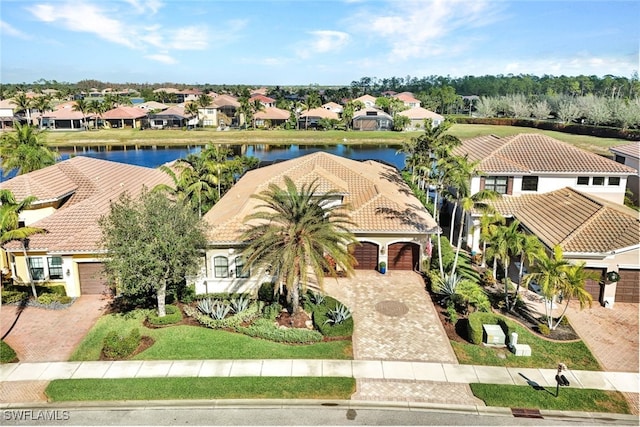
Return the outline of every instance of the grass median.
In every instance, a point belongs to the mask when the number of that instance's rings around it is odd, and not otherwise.
[[[224,377],[198,378],[148,378],[126,379],[88,379],[54,380],[47,386],[45,393],[52,402],[69,401],[150,400],[219,399],[349,399],[355,390],[355,382],[354,378],[316,377]]]
[[[597,412],[627,414],[631,414],[627,401],[620,392],[589,389],[561,388],[557,397],[555,397],[556,387],[541,387],[483,384],[469,384],[474,395],[485,402],[487,406],[552,410]]]

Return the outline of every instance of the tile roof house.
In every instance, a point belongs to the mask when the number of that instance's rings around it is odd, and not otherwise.
[[[176,128],[182,128],[191,125],[195,126],[197,119],[194,119],[195,116],[190,114],[185,113],[185,109],[184,105],[177,105],[168,108],[162,111],[148,114],[149,126],[153,129]]]
[[[612,147],[609,149],[614,155],[615,161],[628,166],[636,170],[636,174],[629,176],[627,182],[626,188],[631,192],[633,202],[638,205],[640,198],[640,182],[638,172],[640,169],[640,141],[630,143]]]
[[[263,110],[259,111],[254,114],[253,119],[256,127],[263,128],[269,128],[277,126],[281,126],[291,117],[291,112],[286,110],[281,109],[274,107],[267,107]]]
[[[108,123],[109,126],[113,128],[134,128],[139,129],[144,127],[147,117],[147,112],[137,107],[119,106],[103,113],[101,116],[105,123]]]
[[[9,99],[4,99],[0,101],[0,125],[3,130],[6,127],[12,127],[13,123],[15,119],[14,110],[17,107],[13,100]]]
[[[354,101],[359,101],[363,103],[365,107],[366,108],[371,107],[375,107],[376,105],[376,100],[377,98],[371,95],[365,94],[353,100]]]
[[[596,272],[600,280],[588,280],[586,288],[592,295],[594,300],[612,308],[614,301],[640,303],[640,218],[638,212],[625,206],[569,188],[564,188],[541,194],[530,194],[519,196],[506,196],[492,203],[503,216],[519,220],[528,232],[537,236],[548,249],[558,245],[562,248],[564,257],[574,262],[585,262],[588,270]],[[616,284],[606,281],[606,272],[617,271],[621,278]]]
[[[92,115],[84,114],[79,111],[75,111],[70,108],[64,108],[58,108],[58,109],[41,114],[40,118],[42,127],[47,129],[84,130],[83,123],[88,121]]]
[[[638,172],[632,168],[541,134],[521,134],[503,138],[492,135],[479,137],[465,141],[452,152],[457,155],[467,155],[470,160],[479,162],[478,168],[483,175],[472,177],[470,192],[474,193],[482,189],[492,189],[502,194],[502,199],[493,203],[506,218],[518,219],[525,230],[539,237],[549,251],[557,244],[562,247],[566,258],[576,262],[583,261],[603,279],[608,271],[620,272],[621,281],[610,287],[605,280],[587,282],[587,288],[598,302],[613,308],[613,301],[638,302],[638,273],[640,269],[640,232],[637,213],[623,206],[626,180]],[[466,217],[466,242],[472,252],[479,252],[480,235],[479,212]]]
[[[335,102],[329,102],[322,105],[322,108],[324,108],[330,111],[332,111],[338,114],[342,114],[344,107],[341,105]]]
[[[256,95],[252,95],[249,99],[249,102],[259,101],[263,106],[267,108],[271,107],[275,107],[276,101],[276,100],[267,96],[259,94],[254,94]]]
[[[352,123],[352,128],[355,130],[364,130],[368,131],[379,130],[391,130],[393,127],[393,118],[385,112],[375,107],[368,107],[354,112]]]
[[[358,263],[356,269],[376,269],[380,261],[386,261],[389,270],[400,269],[420,269],[427,247],[428,236],[438,231],[436,223],[420,202],[410,191],[395,168],[373,161],[356,161],[323,152],[317,152],[296,159],[280,162],[247,172],[203,218],[208,224],[208,248],[206,252],[206,261],[199,276],[194,279],[197,293],[216,292],[243,292],[254,288],[269,278],[257,274],[246,277],[241,272],[241,261],[237,253],[243,246],[240,236],[245,229],[244,218],[255,210],[260,202],[250,196],[267,189],[269,184],[284,185],[283,176],[289,176],[298,186],[317,180],[321,190],[335,190],[343,196],[339,202],[352,206],[349,215],[355,225],[350,229],[361,243],[351,248]]]
[[[409,92],[404,92],[393,95],[393,97],[402,101],[406,107],[412,108],[416,108],[421,106],[421,101],[420,101],[414,97],[413,93]]]
[[[11,190],[19,201],[31,195],[37,199],[29,210],[24,210],[20,219],[27,225],[43,228],[48,232],[31,236],[28,245],[28,257],[32,275],[37,280],[64,285],[69,296],[78,296],[85,293],[102,293],[105,289],[105,281],[101,274],[101,254],[99,242],[101,233],[97,223],[99,218],[109,212],[111,201],[116,201],[124,191],[136,198],[144,186],[150,189],[161,183],[172,185],[170,176],[159,170],[113,162],[82,156],[77,156],[50,166],[0,183],[0,188]],[[11,242],[5,245],[13,278],[24,282],[28,278],[21,243]]]
[[[298,122],[298,126],[300,129],[317,128],[321,119],[330,119],[339,120],[339,115],[334,112],[321,107],[319,107],[303,111],[300,115]]]
[[[407,117],[411,120],[409,124],[404,130],[416,130],[424,128],[425,120],[430,119],[432,122],[432,126],[435,127],[439,125],[443,122],[445,118],[439,114],[436,113],[421,107],[414,107],[403,111],[399,111],[397,114],[402,115]]]

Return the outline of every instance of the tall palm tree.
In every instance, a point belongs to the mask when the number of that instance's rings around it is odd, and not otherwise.
[[[24,92],[19,92],[14,95],[13,100],[17,108],[17,112],[24,111],[27,120],[27,124],[31,126],[31,117],[32,99],[28,97]]]
[[[497,261],[499,260],[502,265],[504,274],[503,283],[504,281],[505,305],[507,310],[511,309],[509,294],[509,286],[510,280],[508,275],[508,271],[513,254],[520,254],[522,249],[519,229],[520,223],[515,219],[510,225],[497,227],[496,231],[493,238],[493,244],[496,246],[493,248],[494,260],[494,275]]]
[[[559,293],[565,302],[564,309],[554,325],[549,328],[555,330],[562,321],[565,315],[569,304],[572,299],[578,299],[581,310],[586,306],[591,307],[592,301],[592,296],[585,288],[585,284],[588,279],[597,279],[597,275],[586,270],[584,261],[577,264],[573,264],[567,267],[564,272],[564,279],[561,283]]]
[[[33,108],[37,109],[40,113],[39,129],[43,129],[43,121],[42,117],[44,113],[51,110],[51,97],[47,95],[43,95],[37,97],[33,99],[32,104]]]
[[[197,117],[199,124],[199,107],[197,103],[195,102],[190,102],[185,105],[185,109],[184,110],[186,114]]]
[[[265,110],[265,106],[257,99],[250,103],[251,113],[251,120],[254,129],[256,128],[255,121],[253,118],[257,112]]]
[[[4,176],[17,169],[19,175],[34,171],[55,164],[60,154],[47,146],[44,136],[46,132],[40,131],[35,127],[28,125],[21,125],[16,123],[14,132],[3,134],[0,140],[0,167],[4,172]]]
[[[45,233],[45,229],[22,225],[21,226],[19,218],[20,214],[24,209],[28,209],[36,198],[32,196],[18,202],[12,192],[3,188],[0,192],[0,247],[11,241],[21,241],[26,268],[28,280],[31,287],[34,298],[38,297],[34,283],[32,279],[26,250],[27,246],[26,242],[29,237],[35,234]]]
[[[72,108],[74,110],[72,111],[77,111],[82,113],[82,124],[86,131],[87,128],[86,121],[86,115],[89,111],[89,105],[88,101],[83,98],[76,100]]]
[[[102,102],[98,100],[91,100],[88,104],[88,112],[93,113],[95,116],[94,127],[96,130],[98,127],[98,119],[102,114],[102,113],[106,112],[106,105]]]
[[[348,245],[357,241],[347,227],[352,224],[349,219],[346,207],[333,203],[340,195],[335,191],[322,192],[316,180],[298,189],[292,179],[284,176],[285,189],[271,183],[267,190],[252,196],[262,202],[254,213],[248,216],[245,221],[250,226],[241,238],[248,244],[242,253],[248,266],[255,266],[261,270],[270,269],[276,273],[280,282],[287,289],[291,312],[296,313],[299,308],[300,292],[304,290],[312,273],[317,278],[319,287],[323,284],[324,271],[329,271],[332,275],[337,276],[336,268],[341,268],[349,274],[353,271],[353,257],[348,250]],[[335,261],[335,265],[329,261],[327,254]]]
[[[519,238],[521,239],[520,248],[521,248],[519,272],[518,276],[519,280],[516,289],[516,295],[518,294],[523,278],[524,265],[525,259],[530,265],[535,259],[535,257],[541,255],[544,251],[544,247],[537,236],[521,232]]]
[[[486,267],[487,247],[487,242],[490,241],[496,227],[505,223],[505,218],[497,212],[492,213],[484,212],[480,219],[480,235],[483,244],[482,255],[481,267]],[[494,278],[495,276],[495,270],[494,272]]]

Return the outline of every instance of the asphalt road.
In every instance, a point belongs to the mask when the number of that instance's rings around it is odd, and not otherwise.
[[[53,406],[30,408],[4,408],[0,410],[0,425],[9,426],[51,425],[56,426],[169,426],[185,425],[254,426],[260,425],[271,426],[323,426],[400,425],[411,426],[456,425],[460,426],[475,425],[507,426],[590,425],[638,425],[638,418],[633,417],[586,414],[555,414],[541,418],[515,418],[506,411],[490,414],[479,414],[473,411],[452,410],[448,413],[446,408],[428,409],[378,407],[370,405],[360,407],[292,405],[281,406],[241,405],[209,408],[207,404],[170,406],[123,406],[118,404],[111,406],[102,405],[93,407]]]

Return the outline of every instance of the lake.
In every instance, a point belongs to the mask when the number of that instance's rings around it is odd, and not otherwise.
[[[401,170],[404,166],[405,160],[404,153],[396,153],[400,147],[389,145],[340,145],[286,145],[282,146],[264,145],[242,145],[230,146],[235,154],[242,154],[255,157],[262,161],[286,160],[321,151],[356,160],[377,160],[394,166]],[[107,160],[154,168],[177,159],[186,157],[189,153],[197,153],[201,151],[201,147],[185,148],[162,148],[152,149],[148,148],[135,150],[131,149],[125,150],[98,151],[88,149],[84,152],[77,152],[76,155],[82,155]],[[62,151],[62,160],[67,159],[74,153]]]

